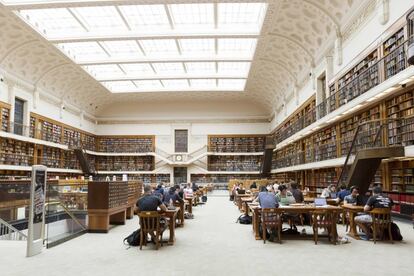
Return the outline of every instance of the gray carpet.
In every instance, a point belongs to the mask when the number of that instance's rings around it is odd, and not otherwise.
[[[151,275],[273,275],[392,275],[413,275],[414,230],[410,224],[398,222],[405,241],[397,244],[379,243],[375,245],[371,242],[353,240],[348,244],[334,246],[323,240],[316,246],[312,240],[285,240],[282,245],[275,243],[264,243],[254,239],[250,225],[242,225],[234,223],[239,213],[233,203],[229,201],[225,191],[215,191],[213,195],[209,195],[207,204],[193,208],[195,220],[186,220],[186,226],[176,230],[176,244],[172,246],[165,246],[156,251],[150,245],[140,252],[138,248],[126,249],[121,240],[138,226],[137,218],[128,221],[126,226],[117,226],[108,234],[87,234],[45,251],[40,255],[30,258],[24,258],[25,250],[23,243],[13,242],[0,242],[0,275],[68,275],[73,276],[88,275],[143,275],[147,273]],[[339,225],[339,231],[342,236],[345,229]],[[308,227],[307,232],[312,233]]]

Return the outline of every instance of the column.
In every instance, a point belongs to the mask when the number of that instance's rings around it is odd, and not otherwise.
[[[390,12],[389,7],[389,0],[377,0],[377,4],[379,5],[378,10],[378,17],[380,24],[385,25],[389,20],[389,16]]]

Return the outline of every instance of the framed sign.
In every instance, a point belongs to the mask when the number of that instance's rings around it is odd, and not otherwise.
[[[47,167],[39,165],[32,166],[32,178],[30,194],[30,205],[29,214],[28,229],[27,252],[28,257],[38,254],[42,251],[43,247],[43,243],[45,219],[46,188],[47,171]]]

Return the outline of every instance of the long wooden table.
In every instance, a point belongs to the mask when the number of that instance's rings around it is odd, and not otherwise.
[[[341,212],[342,208],[335,206],[329,205],[318,207],[313,206],[315,205],[304,205],[302,206],[282,206],[278,207],[278,210],[287,213],[301,214],[306,213],[310,213],[314,211],[323,211],[328,210],[336,213]],[[250,203],[248,205],[253,215],[253,219],[252,223],[254,235],[256,240],[260,240],[261,238],[259,232],[259,227],[261,216],[261,209],[258,203]],[[334,240],[338,237],[336,225],[336,217],[335,215],[333,223],[334,227],[333,232]]]
[[[180,210],[180,207],[176,207],[175,210],[159,211],[160,215],[165,218],[169,220],[168,226],[169,228],[169,236],[168,245],[173,245],[175,241],[175,237],[176,219],[177,215]]]
[[[252,197],[242,197],[241,200],[244,205],[244,209],[245,215],[249,215],[249,205],[247,204],[251,203],[253,203],[251,202],[255,199]]]
[[[341,207],[349,214],[350,231],[346,234],[349,236],[355,239],[360,239],[359,234],[358,236],[355,220],[355,216],[359,213],[364,211],[364,207],[362,206],[353,205],[349,204],[345,204]]]
[[[251,194],[240,194],[236,193],[235,197],[235,201],[240,211],[241,209],[242,211],[242,201],[241,199],[245,197],[250,197],[253,195]]]

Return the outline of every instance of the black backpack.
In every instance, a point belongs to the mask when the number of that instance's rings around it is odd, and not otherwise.
[[[138,229],[125,238],[123,241],[124,244],[128,244],[130,246],[138,246],[140,243],[140,236],[141,232],[140,229]]]
[[[252,217],[244,214],[240,215],[238,219],[237,218],[236,223],[239,222],[241,224],[252,224]]]
[[[207,196],[203,195],[205,196],[202,196],[201,200],[203,201],[201,202],[205,202],[203,203],[207,202]]]
[[[402,241],[403,239],[399,228],[398,225],[393,222],[391,224],[391,233],[393,241]],[[384,236],[389,238],[388,235],[388,231],[387,229],[383,230],[385,231]]]

